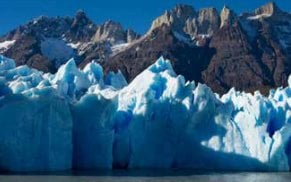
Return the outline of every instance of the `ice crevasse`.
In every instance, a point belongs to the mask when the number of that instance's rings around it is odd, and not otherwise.
[[[135,78],[131,83],[127,84],[121,72],[104,75],[102,67],[96,63],[90,63],[82,70],[78,69],[73,58],[61,67],[56,74],[45,74],[39,71],[23,66],[16,67],[13,60],[0,56],[0,171],[52,171],[74,169],[150,168],[186,168],[206,170],[289,171],[291,164],[291,77],[289,77],[289,86],[270,91],[268,98],[257,92],[253,94],[241,92],[231,89],[227,94],[220,96],[212,92],[210,88],[205,85],[192,82],[186,82],[183,76],[176,75],[169,61],[161,58]]]

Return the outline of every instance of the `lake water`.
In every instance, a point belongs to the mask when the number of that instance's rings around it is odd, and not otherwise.
[[[117,172],[115,171],[114,173],[110,172],[101,172],[97,174],[86,172],[82,173],[58,174],[6,174],[0,175],[0,182],[191,182],[195,181],[200,182],[291,182],[291,173],[209,173],[199,173],[191,174],[191,172],[162,172],[158,171],[152,172],[127,172],[121,171]]]

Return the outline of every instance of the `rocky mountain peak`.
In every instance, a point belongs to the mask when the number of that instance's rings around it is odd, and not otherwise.
[[[79,12],[78,10],[75,16],[72,24],[72,28],[78,26],[83,26],[87,24],[91,24],[92,23],[90,19],[88,18],[86,14],[83,10],[79,10]]]
[[[174,8],[171,12],[172,15],[177,17],[184,18],[188,18],[194,16],[196,13],[193,7],[189,5],[180,4],[175,7]]]
[[[135,32],[131,29],[129,29],[127,30],[127,34],[126,38],[128,43],[132,42],[138,39],[140,36]]]
[[[221,23],[220,27],[222,27],[226,25],[231,25],[236,21],[237,17],[235,13],[229,8],[226,6],[224,6],[222,10],[220,15]]]
[[[91,21],[83,10],[78,10],[74,18],[70,28],[67,32],[66,34],[66,38],[71,42],[79,42],[79,41],[83,42],[88,42],[94,34],[96,30],[96,28],[95,24]]]
[[[205,34],[212,35],[219,27],[220,19],[219,14],[216,9],[211,7],[212,8],[206,8],[202,9],[199,11],[198,22],[199,27],[198,29],[198,33],[201,34]]]
[[[108,41],[113,44],[125,42],[127,41],[126,32],[120,23],[115,22],[111,20],[107,21],[103,24],[97,27],[97,30],[93,39],[93,41],[97,42]]]
[[[100,26],[102,26],[106,29],[116,28],[117,29],[123,29],[122,25],[119,23],[112,20],[110,20],[106,21],[103,25]]]
[[[76,12],[76,16],[74,16],[78,19],[87,18],[87,16],[84,10],[81,9]]]
[[[273,15],[277,13],[281,12],[281,11],[278,6],[277,6],[275,2],[271,2],[255,10],[255,14],[258,15]]]
[[[185,24],[188,19],[193,19],[196,15],[196,13],[193,7],[189,5],[185,5],[179,4],[170,11],[165,11],[165,13],[161,16],[154,20],[151,27],[150,32],[155,29],[162,26],[163,25],[167,25],[173,27],[175,28],[173,29],[179,29],[180,32],[183,28]]]
[[[219,28],[220,24],[220,18],[219,14],[215,8],[206,8],[199,10],[197,13],[192,6],[186,5],[178,5],[169,11],[166,11],[163,15],[159,17],[152,23],[152,27],[148,33],[152,32],[155,29],[164,25],[166,25],[171,28],[172,31],[177,35],[179,39],[185,39],[183,40],[189,39],[188,41],[192,42],[194,40],[209,37]]]
[[[200,10],[199,11],[199,17],[201,17],[203,19],[210,19],[217,15],[218,15],[218,13],[216,9],[217,8],[211,7],[209,8],[204,8]]]

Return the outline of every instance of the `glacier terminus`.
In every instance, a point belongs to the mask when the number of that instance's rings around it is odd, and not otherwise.
[[[271,90],[267,97],[257,92],[253,94],[237,91],[233,88],[226,94],[221,96],[213,92],[210,88],[203,84],[186,81],[184,77],[175,73],[169,61],[161,58],[137,76],[129,85],[121,72],[111,72],[105,75],[101,66],[94,62],[89,63],[84,69],[80,70],[73,59],[61,66],[56,74],[44,73],[25,66],[16,67],[12,59],[0,56],[0,171],[58,171],[74,169],[106,169],[121,168],[126,169],[143,168],[172,168],[209,170],[268,171],[289,171],[291,166],[291,76],[288,81],[289,87]]]

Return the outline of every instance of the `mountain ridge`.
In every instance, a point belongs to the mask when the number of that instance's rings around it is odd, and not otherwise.
[[[78,11],[75,17],[59,17],[55,18],[41,17],[19,27],[0,38],[0,44],[5,43],[6,47],[0,49],[0,54],[16,59],[16,65],[27,65],[45,72],[56,72],[59,66],[73,56],[81,68],[93,60],[101,64],[107,72],[120,70],[126,77],[127,81],[130,81],[160,56],[170,59],[176,72],[185,76],[186,80],[192,80],[208,84],[215,92],[224,93],[234,86],[239,90],[249,91],[260,90],[265,93],[270,88],[287,85],[287,79],[291,71],[291,14],[282,11],[275,3],[271,2],[258,8],[254,12],[238,15],[226,6],[219,12],[214,8],[205,8],[198,10],[188,5],[178,5],[171,10],[169,10],[154,20],[151,27],[144,35],[140,35],[132,30],[123,28],[121,24],[113,21],[108,21],[100,25],[96,24],[89,19],[84,11]]]

